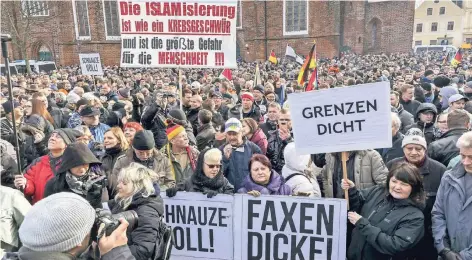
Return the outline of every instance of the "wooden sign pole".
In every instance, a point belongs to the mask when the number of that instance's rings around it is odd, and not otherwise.
[[[347,173],[347,168],[348,152],[342,152],[341,156],[342,164],[343,174],[343,178],[346,182],[348,180]],[[344,196],[347,202],[347,208],[349,211],[349,199],[348,190],[344,190]]]

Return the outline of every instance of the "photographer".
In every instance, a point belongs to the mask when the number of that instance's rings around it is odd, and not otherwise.
[[[18,252],[6,254],[3,259],[8,260],[25,260],[80,259],[81,254],[87,251],[91,241],[91,231],[94,226],[96,213],[86,200],[75,194],[71,193],[59,193],[50,196],[40,201],[33,206],[26,215],[19,230],[19,236],[23,245]],[[128,224],[123,218],[120,225],[109,236],[103,235],[98,242],[98,248],[100,249],[101,259],[106,260],[131,260],[136,259],[132,256],[127,244],[128,240],[126,236],[126,231]]]
[[[108,205],[114,215],[115,214],[131,210],[137,213],[137,227],[128,234],[129,238],[128,244],[133,256],[137,259],[147,260],[148,259],[154,259],[156,245],[163,236],[161,229],[164,224],[161,220],[164,210],[163,200],[159,195],[160,190],[157,181],[159,177],[154,171],[136,163],[131,163],[130,166],[121,170],[118,177],[117,194],[114,200],[109,201]]]
[[[63,192],[73,192],[85,198],[95,208],[101,208],[101,203],[108,200],[107,192],[100,169],[101,162],[97,159],[85,144],[77,142],[69,145],[66,149],[63,156],[61,164],[58,170],[58,175],[47,182],[45,189],[44,196],[46,197],[52,194]]]

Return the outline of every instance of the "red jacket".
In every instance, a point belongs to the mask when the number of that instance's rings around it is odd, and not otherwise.
[[[265,135],[261,128],[260,128],[258,129],[257,129],[251,138],[251,140],[250,141],[254,143],[258,146],[259,146],[263,154],[265,155],[267,151],[268,143],[267,137]]]
[[[24,192],[25,196],[31,196],[33,204],[42,199],[44,194],[45,187],[48,180],[49,180],[54,176],[56,172],[59,167],[61,159],[59,158],[53,158],[49,155],[45,155],[34,160],[25,170],[24,176],[27,180],[26,185]],[[51,162],[55,163],[54,170],[51,166]]]

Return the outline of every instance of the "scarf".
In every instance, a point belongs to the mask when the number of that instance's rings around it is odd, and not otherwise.
[[[115,146],[111,148],[105,148],[105,150],[106,154],[111,156],[114,157],[120,153],[122,151],[120,146],[118,145]]]
[[[192,152],[190,146],[187,146],[185,149],[193,172],[195,172],[196,166],[196,158],[194,157]],[[171,153],[172,154],[171,148],[171,144],[169,142],[166,146],[166,153],[171,165],[171,171],[174,178],[175,180],[175,171],[172,161]],[[184,170],[183,168],[182,170]]]
[[[203,169],[202,171],[192,175],[191,180],[194,185],[199,188],[203,191],[205,187],[206,188],[215,191],[217,191],[223,187],[225,183],[224,181],[224,177],[221,171],[213,178],[209,178],[204,174]]]
[[[90,176],[89,173],[90,169],[85,175],[78,177],[75,176],[68,171],[66,173],[66,181],[70,189],[75,193],[81,195],[85,195],[87,194],[87,190],[85,190],[85,184],[88,180]]]

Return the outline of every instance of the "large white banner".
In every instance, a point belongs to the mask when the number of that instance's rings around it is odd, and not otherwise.
[[[103,75],[103,72],[99,53],[90,53],[86,54],[79,54],[80,63],[83,76],[84,75]]]
[[[209,199],[204,195],[200,193],[178,192],[176,196],[171,199],[165,199],[165,211],[164,218],[166,223],[173,227],[175,242],[171,259],[233,259],[233,196],[227,195],[218,195],[213,198]],[[160,195],[165,198],[164,192]]]
[[[288,98],[291,115],[296,149],[300,154],[337,152],[392,147],[391,116],[391,109],[389,96],[390,87],[388,82],[379,82],[346,87],[300,93],[291,93]]]
[[[122,46],[120,63],[122,67],[170,67],[193,68],[236,68],[236,24],[238,15],[237,10],[237,0],[214,0],[194,1],[173,0],[161,1],[135,0],[133,1],[119,1],[120,26]]]
[[[165,221],[174,228],[175,244],[170,259],[184,260],[197,259],[233,259],[237,260],[276,259],[313,259],[333,260],[344,259],[346,254],[346,247],[347,202],[342,199],[320,199],[291,196],[267,196],[255,197],[244,194],[237,194],[233,196],[219,194],[211,199],[202,194],[190,192],[178,192],[174,198],[167,198],[164,191],[161,195],[164,199],[165,205]]]
[[[246,195],[236,195],[235,199],[241,201],[235,203],[235,218],[240,219],[242,223],[234,226],[241,229],[235,232],[235,259],[308,259],[312,260],[316,259],[331,260],[345,259],[346,251],[346,240],[347,204],[345,200],[337,199],[318,199],[289,196],[264,196],[257,198]]]

